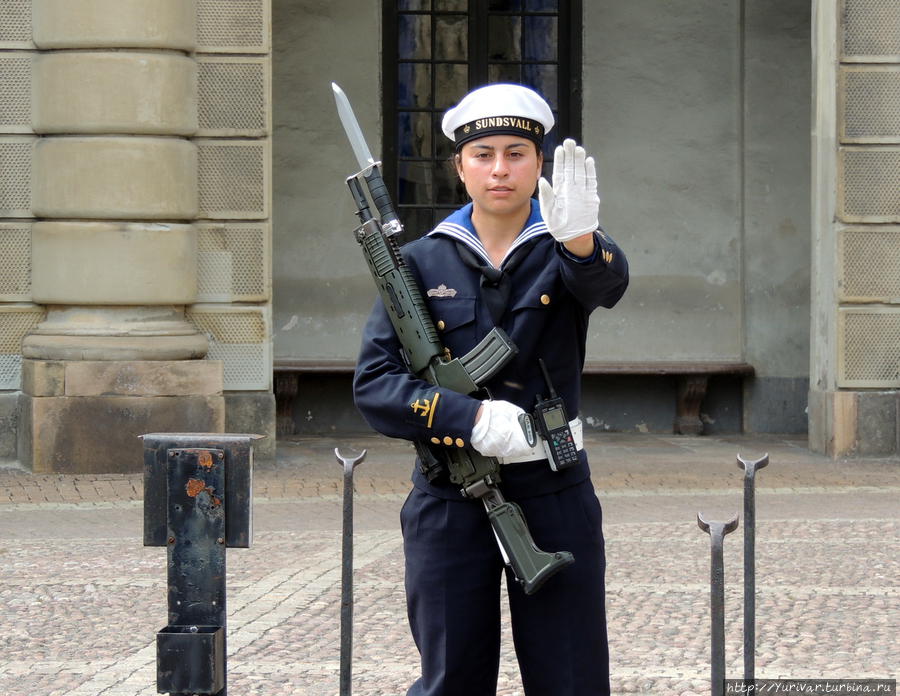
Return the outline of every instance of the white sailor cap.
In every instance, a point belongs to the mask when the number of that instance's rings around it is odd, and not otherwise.
[[[501,134],[521,135],[534,141],[540,146],[544,136],[554,125],[553,113],[545,100],[532,89],[517,84],[497,83],[478,88],[467,95],[457,105],[446,112],[442,122],[442,132],[454,142],[458,151],[464,143],[472,139]]]

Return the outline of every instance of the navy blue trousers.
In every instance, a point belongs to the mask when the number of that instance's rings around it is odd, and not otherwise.
[[[410,628],[421,656],[421,676],[410,688],[407,696],[495,696],[499,665],[500,641],[500,580],[505,568],[482,503],[437,498],[414,488],[400,511],[406,564],[405,580]],[[558,492],[519,501],[537,546],[545,551],[571,550],[576,562],[553,576],[534,595],[525,595],[507,568],[507,582],[513,638],[526,696],[605,696],[609,694],[609,665],[605,609],[605,557],[600,505],[590,479]]]

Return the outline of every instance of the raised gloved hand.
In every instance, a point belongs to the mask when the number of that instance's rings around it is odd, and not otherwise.
[[[532,449],[527,442],[519,420],[519,415],[524,413],[523,409],[510,402],[501,400],[483,400],[481,415],[473,428],[470,441],[473,448],[483,455],[493,457],[506,457],[521,456],[529,453]]]
[[[544,178],[540,178],[538,195],[541,213],[551,235],[559,242],[565,242],[598,229],[599,199],[594,159],[586,156],[585,150],[571,139],[567,139],[555,149],[552,179],[552,185]]]

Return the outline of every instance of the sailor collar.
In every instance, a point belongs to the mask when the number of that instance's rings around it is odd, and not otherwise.
[[[435,227],[427,236],[447,236],[463,243],[487,263],[494,266],[487,251],[474,228],[471,220],[473,204],[470,202],[449,216]],[[501,270],[506,261],[516,249],[538,236],[549,233],[546,225],[541,216],[538,200],[531,199],[531,212],[522,230],[507,251],[500,265]]]

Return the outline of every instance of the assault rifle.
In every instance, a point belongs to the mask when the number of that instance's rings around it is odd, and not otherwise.
[[[517,349],[505,332],[496,327],[465,356],[453,358],[441,343],[418,286],[400,252],[396,237],[403,230],[380,172],[380,163],[373,159],[348,99],[340,87],[332,83],[339,116],[361,169],[347,179],[361,225],[355,233],[402,348],[402,356],[410,372],[431,384],[465,394],[486,394],[482,386],[516,354]],[[551,576],[574,561],[573,555],[565,550],[549,554],[536,546],[520,508],[516,503],[505,500],[497,485],[500,480],[500,463],[496,458],[484,456],[471,448],[445,448],[434,452],[424,441],[415,444],[424,474],[431,480],[446,467],[451,481],[459,486],[463,496],[482,500],[502,554],[526,594],[533,594]],[[370,198],[376,212],[370,208]]]

